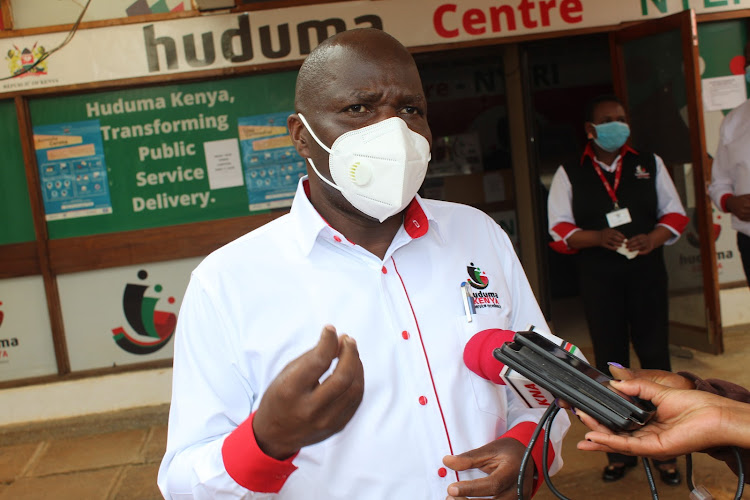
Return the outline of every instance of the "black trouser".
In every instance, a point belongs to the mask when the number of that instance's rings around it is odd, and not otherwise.
[[[585,254],[580,254],[579,271],[580,290],[589,331],[593,346],[596,368],[609,375],[608,362],[616,362],[626,367],[630,366],[629,346],[631,341],[642,368],[651,369],[670,370],[668,331],[668,316],[667,275],[661,251],[657,251],[652,254],[635,258],[631,261],[607,260],[596,259],[590,262],[585,261]],[[633,464],[638,458],[608,452],[609,461]],[[626,259],[622,256],[615,255],[619,259]]]
[[[750,236],[744,234],[738,231],[737,234],[737,246],[740,253],[741,258],[746,278],[750,285]]]

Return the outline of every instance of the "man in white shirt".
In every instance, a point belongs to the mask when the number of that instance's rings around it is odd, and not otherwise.
[[[380,30],[369,29],[341,32],[314,49],[299,71],[294,113],[288,120],[291,139],[310,167],[300,183],[290,213],[210,254],[194,271],[182,305],[176,334],[172,401],[167,449],[159,474],[158,485],[166,498],[213,498],[356,499],[473,497],[516,498],[516,481],[522,456],[543,409],[529,409],[506,388],[474,375],[464,364],[462,353],[468,340],[485,329],[523,330],[532,325],[544,332],[546,324],[507,235],[484,213],[462,205],[421,199],[416,193],[425,175],[431,141],[422,86],[413,58],[400,43]],[[551,473],[561,468],[560,446],[570,421],[560,414],[551,429]],[[523,484],[527,496],[542,482],[542,446],[536,446]],[[471,308],[460,293],[469,283]]]
[[[732,226],[737,232],[737,245],[740,252],[746,277],[750,282],[750,98],[725,117],[721,125],[719,146],[712,167],[712,180],[708,190],[710,196],[716,205],[723,211],[732,214]],[[745,47],[745,80],[750,84],[750,40]]]

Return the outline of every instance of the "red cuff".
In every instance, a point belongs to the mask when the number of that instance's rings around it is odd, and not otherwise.
[[[558,235],[561,240],[563,240],[574,230],[579,228],[574,224],[566,222],[562,222],[555,225],[551,230]]]
[[[726,201],[731,197],[734,195],[731,193],[727,193],[723,195],[722,195],[720,199],[720,209],[726,213],[730,213],[726,205]]]
[[[559,241],[550,242],[549,245],[552,249],[559,253],[572,255],[578,253],[577,249],[570,248],[564,240],[557,240]]]
[[[298,468],[291,463],[297,454],[283,461],[280,461],[268,456],[258,447],[254,433],[252,423],[255,413],[253,413],[225,439],[222,448],[222,455],[225,468],[230,477],[238,484],[251,491],[267,493],[278,493],[281,489],[290,475]]]
[[[677,213],[667,213],[659,219],[658,223],[664,225],[668,226],[676,231],[679,234],[683,234],[682,233],[689,222],[689,218],[687,216]]]
[[[527,447],[538,423],[533,422],[521,422],[510,429],[504,434],[500,438],[513,438],[520,442]],[[536,467],[537,475],[537,479],[533,487],[532,496],[536,493],[539,488],[544,481],[544,476],[542,470],[544,438],[544,430],[542,430],[539,435],[532,451],[531,456]],[[553,462],[555,456],[554,447],[550,446],[548,456],[548,462],[547,467],[549,468]]]

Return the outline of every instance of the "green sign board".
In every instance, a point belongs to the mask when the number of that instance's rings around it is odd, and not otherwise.
[[[2,137],[3,153],[0,163],[0,210],[4,215],[4,220],[0,227],[0,245],[34,241],[35,237],[34,227],[26,179],[15,105],[12,101],[0,101],[0,137]]]
[[[285,116],[292,112],[296,71],[266,75],[32,100],[30,104],[35,144],[50,239],[143,229],[247,215],[252,209],[285,206],[277,200],[294,192],[302,160],[293,151],[285,131]],[[253,148],[269,158],[278,157],[296,165],[293,180],[286,176],[293,188],[274,192],[276,202],[268,205],[248,203],[256,188],[248,182],[250,175],[276,181],[275,175],[289,167],[280,164],[277,170],[254,171],[246,150]],[[274,124],[252,119],[265,116],[277,116]]]

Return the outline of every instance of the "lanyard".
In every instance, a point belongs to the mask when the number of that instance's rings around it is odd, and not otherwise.
[[[616,191],[619,185],[622,172],[622,163],[623,159],[621,155],[615,169],[615,174],[614,187],[611,186],[605,177],[596,159],[592,159],[592,162],[596,171],[600,178],[609,196],[613,201],[615,209],[619,209],[618,198],[617,200]]]

